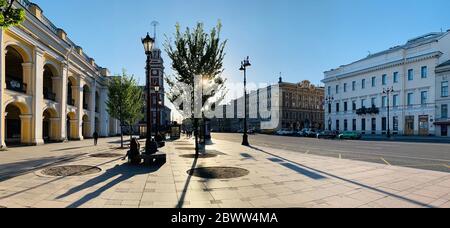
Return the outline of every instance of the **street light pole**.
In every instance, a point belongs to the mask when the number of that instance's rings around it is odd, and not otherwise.
[[[144,46],[146,57],[147,55],[146,68],[146,92],[147,96],[146,111],[147,124],[146,142],[146,146],[145,150],[146,154],[154,154],[158,151],[158,147],[156,143],[152,138],[151,131],[152,131],[151,120],[152,122],[151,107],[151,57],[155,40],[149,36],[148,32],[146,37],[142,39],[142,42]]]
[[[325,101],[328,106],[329,120],[328,125],[329,125],[328,127],[330,131],[332,130],[331,127],[332,123],[331,116],[331,111],[330,104],[331,106],[334,101],[334,97],[330,96],[329,96],[327,97],[326,97]]]
[[[244,115],[244,132],[242,145],[245,146],[250,146],[248,139],[248,135],[247,114],[248,105],[247,104],[247,91],[246,87],[247,83],[246,69],[251,66],[249,59],[249,57],[246,58],[246,59],[241,62],[241,66],[240,70],[244,72],[244,110],[245,108]]]
[[[390,138],[391,138],[390,123],[390,96],[394,91],[393,87],[390,88],[384,89],[383,90],[383,94],[387,95],[387,137]]]

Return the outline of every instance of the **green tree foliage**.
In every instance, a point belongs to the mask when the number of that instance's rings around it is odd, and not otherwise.
[[[117,119],[121,122],[121,126],[127,125],[131,127],[144,117],[142,111],[144,104],[143,93],[133,76],[128,76],[124,70],[121,76],[112,77],[108,86],[108,93],[107,110],[110,116]],[[122,126],[121,129],[121,135],[123,135],[122,132]],[[122,147],[123,145],[123,139],[122,141]]]
[[[25,19],[25,11],[22,9],[14,9],[13,6],[14,0],[0,0],[0,26],[3,28],[8,28],[12,26],[16,26],[23,22]]]
[[[176,26],[176,31],[174,35],[174,42],[166,38],[165,49],[172,61],[172,68],[176,74],[171,77],[167,77],[166,81],[169,87],[168,99],[173,102],[181,96],[186,96],[193,100],[195,96],[194,92],[195,80],[195,76],[201,76],[203,81],[205,81],[214,89],[203,95],[202,103],[203,107],[207,102],[211,103],[214,98],[217,103],[225,97],[225,81],[221,76],[224,70],[223,65],[225,54],[225,49],[227,41],[221,41],[220,34],[222,26],[220,22],[209,33],[205,32],[203,23],[198,23],[194,29],[187,28],[183,33],[178,23]],[[173,91],[180,89],[175,84],[182,83],[190,86],[192,90],[190,94],[183,94],[184,91]],[[196,134],[194,135],[198,136],[198,121],[193,115],[190,117],[184,117],[193,119],[194,127]],[[198,146],[196,143],[196,150],[198,151]]]

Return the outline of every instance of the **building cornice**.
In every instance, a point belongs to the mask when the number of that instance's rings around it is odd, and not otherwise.
[[[326,83],[331,82],[350,77],[362,74],[370,73],[376,71],[399,66],[429,59],[440,57],[443,53],[439,51],[429,53],[425,54],[404,59],[402,59],[386,63],[371,67],[361,70],[359,70],[347,73],[339,74],[334,76],[330,76],[322,80],[322,83]]]

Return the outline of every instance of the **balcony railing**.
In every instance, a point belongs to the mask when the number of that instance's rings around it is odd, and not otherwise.
[[[44,94],[43,92],[44,98],[44,99],[54,101],[56,101],[56,94],[52,92],[47,88],[44,88]]]
[[[368,108],[364,107],[360,109],[358,109],[356,110],[356,114],[359,115],[373,114],[375,115],[380,113],[380,109],[374,106],[370,107],[372,108]]]
[[[13,91],[22,93],[26,93],[27,89],[27,84],[24,83],[16,79],[6,77],[6,89]]]

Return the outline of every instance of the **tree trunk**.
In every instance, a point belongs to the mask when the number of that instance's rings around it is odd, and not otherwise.
[[[123,133],[123,128],[121,125],[120,129],[121,133],[121,148],[124,148]]]

